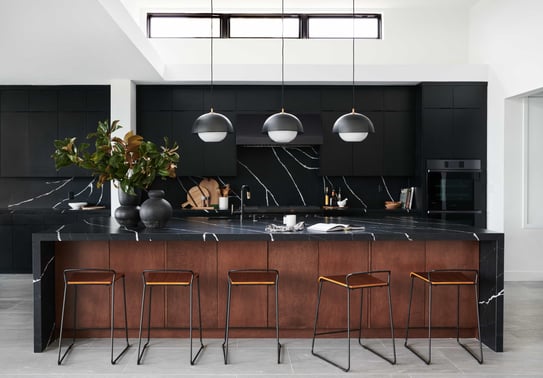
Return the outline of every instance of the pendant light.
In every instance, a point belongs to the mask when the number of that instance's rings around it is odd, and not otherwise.
[[[193,125],[192,132],[193,133],[198,135],[203,142],[220,142],[224,140],[228,133],[232,133],[234,130],[232,124],[228,118],[222,114],[214,112],[213,107],[213,45],[214,41],[213,28],[213,0],[211,0],[211,15],[210,22],[211,20],[210,50],[210,112],[202,115],[196,119]]]
[[[281,65],[282,69],[281,94],[281,113],[276,113],[267,118],[263,125],[262,130],[263,133],[267,133],[270,139],[277,143],[288,143],[294,140],[299,133],[303,133],[303,127],[301,121],[294,115],[284,111],[284,0],[282,0],[281,22],[282,26],[282,33],[281,37],[282,49],[282,61]]]
[[[334,124],[332,130],[334,133],[338,133],[341,139],[346,142],[361,142],[367,137],[369,133],[374,133],[375,131],[372,121],[366,116],[355,111],[355,0],[352,1],[352,21],[353,25],[352,52],[352,111],[339,117]]]

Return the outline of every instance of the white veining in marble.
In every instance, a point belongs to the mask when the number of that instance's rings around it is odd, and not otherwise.
[[[204,243],[206,240],[206,236],[211,234],[218,243],[219,239],[215,233],[212,233],[204,232],[202,235]]]
[[[62,241],[61,237],[60,232],[64,227],[65,229],[65,225],[63,225],[59,227],[56,231],[57,235],[57,239],[58,241]]]
[[[504,296],[504,289],[503,289],[498,293],[496,294],[491,296],[488,300],[484,301],[486,300],[479,301],[479,304],[483,304],[486,305],[491,304],[489,303],[493,301],[496,299],[501,296]]]
[[[286,147],[282,147],[283,151],[284,151],[293,158],[294,161],[304,168],[310,170],[317,170],[321,168],[319,167],[311,167],[303,163],[290,152]],[[307,156],[311,158],[310,155],[307,154],[299,149],[298,148],[299,151],[304,153]],[[275,153],[275,148],[272,148],[274,151]],[[277,158],[277,153],[276,156]]]
[[[405,233],[405,235],[407,239],[407,240],[412,241],[412,240],[408,233]]]
[[[60,182],[60,185],[49,191],[38,195],[38,196],[33,197],[13,204],[8,204],[7,207],[9,208],[22,205],[23,204],[29,203],[41,198],[46,197],[57,191],[61,189],[73,180],[73,176],[72,178],[64,180],[46,182],[47,185],[55,184],[59,184]]]
[[[294,178],[291,173],[286,166],[281,160],[277,154],[276,149],[277,148],[272,148],[272,151],[274,155],[279,163],[284,169],[290,178],[299,195],[302,202],[305,207],[306,204],[305,200]]]
[[[47,271],[50,264],[54,261],[55,257],[54,255],[46,264],[43,270],[40,275],[37,279],[33,279],[33,282],[34,284],[40,282]]]
[[[388,196],[391,201],[395,201],[390,192],[387,185],[385,180],[383,176],[381,176],[381,181],[382,179],[383,184]]]
[[[473,235],[478,242],[480,240],[477,234],[475,233],[473,233]]]
[[[359,200],[360,202],[364,207],[366,209],[368,208],[367,204],[357,195],[349,185],[346,180],[345,176],[343,176],[343,180],[348,190],[353,194],[355,198]]]
[[[260,185],[264,188],[265,192],[266,205],[269,206],[270,204],[269,200],[269,196],[271,196],[276,206],[279,206],[279,204],[275,198],[273,194],[260,179],[259,177],[254,174],[247,165],[238,160],[238,163],[246,169],[257,181]]]

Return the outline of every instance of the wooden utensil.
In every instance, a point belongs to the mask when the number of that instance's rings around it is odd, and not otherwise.
[[[208,205],[218,205],[219,201],[220,193],[219,186],[218,182],[214,179],[210,178],[205,178],[200,182],[199,186],[208,190],[210,198]]]
[[[187,195],[187,201],[180,205],[184,208],[190,205],[193,208],[206,208],[205,199],[210,197],[209,191],[203,187],[193,186],[188,190]]]

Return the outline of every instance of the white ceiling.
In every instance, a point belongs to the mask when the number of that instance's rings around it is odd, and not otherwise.
[[[17,84],[107,84],[116,79],[129,79],[142,82],[161,82],[167,70],[159,55],[145,38],[140,23],[143,14],[149,10],[207,10],[210,4],[206,1],[195,0],[0,0],[0,85]],[[356,9],[387,8],[448,7],[470,7],[479,0],[356,0]],[[285,0],[285,11],[347,11],[352,4],[349,0]],[[214,0],[215,11],[237,11],[280,10],[281,2],[277,0]]]

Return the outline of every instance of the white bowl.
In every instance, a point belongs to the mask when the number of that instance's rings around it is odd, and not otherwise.
[[[75,210],[79,210],[83,207],[87,205],[87,202],[71,202],[67,204],[69,205],[71,209]]]

